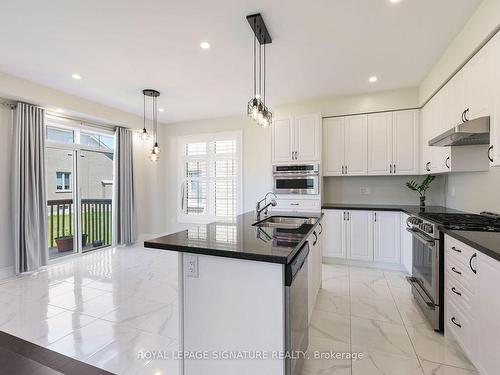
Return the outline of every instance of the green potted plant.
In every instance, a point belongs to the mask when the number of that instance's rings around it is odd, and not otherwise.
[[[406,186],[410,189],[419,193],[420,197],[420,205],[421,207],[425,207],[426,192],[429,188],[431,183],[435,180],[435,176],[431,175],[429,175],[419,184],[413,180],[409,182],[406,183]]]

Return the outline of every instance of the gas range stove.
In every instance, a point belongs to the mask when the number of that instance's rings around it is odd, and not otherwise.
[[[408,227],[413,229],[413,230],[422,232],[434,238],[439,238],[439,232],[438,227],[440,226],[455,230],[486,231],[500,232],[500,215],[487,212],[482,212],[479,214],[441,213],[429,213],[423,212],[411,217],[407,221]]]

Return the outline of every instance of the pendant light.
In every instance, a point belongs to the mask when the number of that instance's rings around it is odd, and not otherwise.
[[[146,125],[146,96],[145,91],[147,90],[143,90],[143,97],[144,101],[143,106],[143,128],[140,134],[140,139],[144,141],[145,141],[149,140],[150,136],[150,135],[147,130]]]
[[[266,44],[272,43],[272,41],[262,17],[260,14],[248,15],[247,19],[254,33],[253,44],[253,87],[254,91],[253,96],[247,104],[247,114],[255,120],[257,124],[263,127],[268,127],[272,122],[272,113],[266,105]]]
[[[144,127],[141,136],[146,132],[147,134],[146,125],[146,97],[151,97],[152,121],[152,125],[153,147],[151,153],[149,157],[151,161],[155,162],[159,160],[159,154],[162,152],[158,144],[158,97],[160,96],[160,92],[156,90],[152,89],[143,89],[144,101]]]

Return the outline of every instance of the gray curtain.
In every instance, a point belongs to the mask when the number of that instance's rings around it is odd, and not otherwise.
[[[130,244],[136,241],[136,221],[133,164],[133,132],[127,129],[118,127],[115,134],[115,140],[116,144],[115,153],[116,160],[115,163],[113,209],[113,221],[115,244]]]
[[[47,219],[45,165],[45,113],[44,109],[24,103],[18,103],[15,110],[14,119],[14,131],[15,135],[13,165],[13,216],[15,263],[16,274],[35,270],[47,263]]]

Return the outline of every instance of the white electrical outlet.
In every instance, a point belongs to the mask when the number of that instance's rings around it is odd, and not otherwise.
[[[197,278],[199,277],[198,260],[198,256],[194,255],[184,254],[184,261],[185,275],[188,277]]]
[[[369,187],[360,187],[360,194],[363,195],[367,195],[371,194],[371,188]]]

